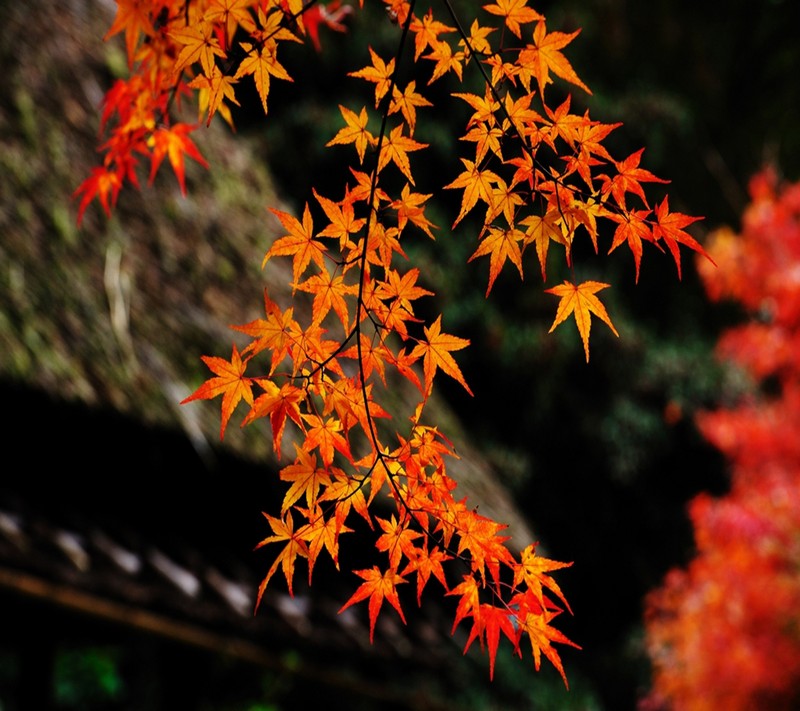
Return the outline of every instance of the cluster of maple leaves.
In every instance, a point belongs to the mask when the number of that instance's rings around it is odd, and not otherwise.
[[[687,568],[671,570],[663,585],[649,596],[647,610],[647,642],[654,669],[654,684],[649,707],[702,711],[715,709],[789,711],[800,704],[800,443],[800,278],[800,184],[779,185],[775,172],[767,168],[751,180],[751,202],[744,213],[740,235],[725,227],[712,234],[707,248],[721,268],[713,269],[698,265],[711,300],[731,299],[741,304],[752,319],[723,333],[718,346],[719,356],[745,370],[755,383],[773,380],[767,393],[756,392],[735,407],[702,414],[697,423],[705,437],[724,453],[731,467],[731,491],[718,499],[703,493],[691,502],[690,509],[698,552]]]
[[[568,565],[539,556],[533,544],[515,556],[508,546],[503,526],[457,499],[445,465],[453,447],[437,427],[425,423],[425,408],[440,371],[471,391],[453,355],[469,342],[444,330],[440,315],[427,324],[414,313],[418,299],[432,295],[418,269],[408,263],[403,243],[416,233],[433,239],[436,228],[424,213],[431,195],[417,192],[412,163],[426,145],[415,138],[418,116],[435,108],[424,92],[433,82],[453,81],[457,90],[466,71],[480,72],[485,89],[482,94],[452,90],[453,101],[472,110],[461,138],[470,147],[445,189],[459,191],[461,202],[452,230],[470,213],[483,213],[472,258],[489,257],[487,296],[507,262],[523,276],[525,252],[532,252],[544,282],[549,250],[554,245],[573,272],[572,249],[575,239],[589,239],[597,252],[603,221],[613,228],[609,253],[624,244],[633,252],[637,280],[645,241],[670,251],[680,272],[680,245],[705,253],[684,229],[697,219],[670,210],[667,196],[651,208],[642,183],[665,182],[640,166],[642,150],[617,161],[602,143],[619,124],[604,124],[571,112],[570,93],[555,106],[545,98],[556,78],[589,92],[561,51],[579,34],[550,31],[543,16],[522,0],[500,0],[484,4],[467,23],[446,0],[417,13],[414,1],[380,0],[398,36],[396,56],[387,59],[368,46],[369,63],[348,73],[374,87],[374,104],[339,108],[344,124],[327,145],[355,149],[350,173],[338,196],[314,195],[299,216],[271,208],[286,233],[270,245],[263,260],[291,259],[293,303],[279,306],[265,292],[264,317],[234,328],[250,340],[227,358],[203,356],[213,375],[184,402],[221,397],[221,436],[237,406],[248,406],[242,424],[269,418],[275,451],[280,457],[287,431],[294,459],[278,473],[288,486],[278,515],[265,514],[272,533],[259,544],[275,546],[276,556],[259,589],[259,600],[280,568],[291,592],[298,559],[306,560],[309,579],[323,551],[338,565],[340,539],[353,515],[361,516],[376,533],[375,547],[386,554],[385,565],[354,571],[363,581],[344,607],[367,599],[371,634],[385,600],[404,618],[397,587],[414,575],[418,600],[433,577],[457,602],[454,624],[472,622],[467,648],[476,640],[488,650],[492,674],[500,638],[506,637],[518,653],[527,637],[537,670],[543,653],[567,681],[555,643],[574,644],[550,623],[569,605],[550,572]],[[341,31],[360,8],[300,0],[117,0],[117,14],[107,36],[124,35],[130,72],[107,92],[101,115],[103,161],[78,188],[78,222],[94,199],[109,213],[125,181],[137,185],[137,159],[148,159],[151,180],[166,157],[185,192],[185,158],[206,164],[189,134],[218,115],[230,123],[240,84],[253,81],[266,115],[272,80],[293,80],[278,58],[287,44],[310,40],[318,49],[320,27]],[[545,290],[560,298],[552,329],[573,314],[588,358],[592,315],[617,332],[597,293],[609,284],[567,281]],[[383,391],[397,377],[410,381],[420,393],[408,423],[386,433]],[[174,118],[187,96],[196,100],[200,118],[191,124]],[[401,59],[409,60],[413,71],[400,71]]]

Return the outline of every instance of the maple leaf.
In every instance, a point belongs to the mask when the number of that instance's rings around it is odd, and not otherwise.
[[[523,277],[522,254],[520,245],[525,239],[525,234],[519,230],[511,228],[503,229],[491,227],[489,231],[473,254],[469,257],[468,262],[480,256],[490,254],[490,265],[489,280],[485,296],[488,297],[494,283],[506,261],[510,260],[516,267],[522,279]]]
[[[581,648],[548,623],[560,613],[556,611],[541,608],[537,600],[531,593],[516,595],[511,601],[511,606],[518,606],[516,621],[519,626],[520,632],[528,635],[530,642],[536,670],[540,670],[541,656],[542,652],[559,672],[567,689],[568,683],[559,654],[550,642],[566,644],[579,649]]]
[[[89,176],[79,186],[72,195],[73,199],[81,195],[77,216],[77,225],[80,227],[86,209],[94,198],[98,197],[106,216],[110,218],[111,214],[111,207],[116,203],[119,192],[122,186],[122,180],[117,172],[103,166],[93,167]]]
[[[521,38],[521,31],[520,24],[524,24],[545,19],[544,17],[531,8],[527,6],[527,0],[498,0],[495,4],[484,5],[483,9],[489,13],[503,17],[506,25],[518,38]]]
[[[249,33],[256,32],[256,26],[249,9],[252,4],[252,0],[214,0],[211,5],[204,13],[204,19],[214,24],[225,28],[225,37],[226,47],[229,47],[238,27]]]
[[[149,5],[138,0],[117,0],[116,17],[103,39],[107,40],[120,32],[124,31],[128,63],[129,68],[133,66],[140,35],[152,37],[155,33],[151,18]]]
[[[335,502],[335,516],[338,526],[343,527],[344,522],[352,508],[373,528],[367,502],[364,495],[362,482],[358,478],[349,476],[344,472],[336,467],[332,467],[331,472],[333,479],[331,483],[321,494],[318,498],[319,503],[330,501]]]
[[[586,361],[589,362],[589,337],[591,326],[591,314],[593,313],[607,324],[615,335],[619,336],[609,317],[605,308],[599,299],[595,296],[596,292],[611,285],[594,281],[586,281],[577,286],[570,282],[565,280],[563,284],[544,291],[559,296],[561,300],[558,306],[557,313],[549,332],[553,331],[559,324],[568,318],[570,314],[574,314],[575,320],[584,345]]]
[[[321,269],[325,269],[324,254],[327,249],[324,244],[314,239],[313,223],[308,204],[306,203],[301,224],[293,215],[274,208],[269,208],[272,213],[278,217],[284,227],[288,230],[289,234],[276,240],[271,246],[263,258],[262,265],[262,270],[269,259],[275,256],[286,256],[293,255],[293,280],[295,285],[300,282],[300,277],[312,260]]]
[[[414,182],[407,153],[411,151],[419,150],[428,146],[428,144],[418,142],[407,136],[403,136],[403,126],[399,125],[393,129],[388,136],[385,136],[380,152],[378,162],[378,171],[382,170],[391,159],[413,186]]]
[[[433,104],[420,94],[416,92],[416,81],[411,81],[402,92],[396,85],[393,87],[392,100],[389,109],[389,115],[400,111],[409,127],[409,132],[413,134],[416,122],[416,107],[431,107]]]
[[[388,570],[383,574],[377,566],[368,570],[357,570],[353,572],[365,581],[342,607],[339,611],[340,613],[352,605],[369,598],[368,606],[370,626],[370,642],[373,642],[375,624],[382,604],[385,599],[395,608],[404,624],[406,622],[396,590],[396,586],[407,581],[393,569]]]
[[[234,84],[238,83],[236,79],[223,74],[218,67],[214,66],[211,76],[199,75],[187,84],[191,88],[198,89],[198,111],[200,116],[207,115],[206,126],[208,126],[218,110],[228,125],[233,126],[233,121],[230,109],[224,102],[225,99],[238,106],[240,105],[235,96]]]
[[[273,434],[273,449],[277,459],[281,459],[281,446],[287,415],[298,427],[303,428],[300,410],[300,403],[307,397],[307,392],[289,383],[285,383],[279,388],[274,382],[262,378],[258,380],[259,384],[266,392],[254,400],[250,411],[243,421],[243,426],[249,424],[252,420],[269,415]]]
[[[501,631],[509,639],[515,642],[518,635],[515,626],[515,615],[510,609],[498,607],[494,605],[484,603],[480,605],[480,614],[474,616],[473,626],[464,648],[464,653],[468,650],[474,640],[478,637],[482,648],[485,642],[488,649],[490,665],[490,679],[493,679],[497,649],[499,645]]]
[[[578,86],[588,93],[592,93],[589,89],[580,79],[569,62],[560,50],[568,44],[580,33],[580,29],[568,34],[560,32],[552,32],[548,34],[544,20],[539,20],[534,30],[533,36],[534,44],[526,46],[519,54],[519,64],[529,69],[537,80],[540,92],[543,93],[546,85],[552,82],[550,72]]]
[[[351,110],[344,106],[339,105],[340,111],[347,125],[338,131],[336,135],[325,146],[329,146],[354,143],[359,156],[359,162],[363,163],[364,157],[367,148],[375,143],[375,138],[366,128],[368,121],[368,115],[365,107],[363,106],[358,116]]]
[[[626,240],[629,247],[634,256],[635,266],[635,279],[638,284],[641,258],[643,253],[642,240],[654,241],[653,231],[650,224],[646,219],[650,214],[652,210],[643,210],[629,211],[619,214],[612,212],[608,214],[609,218],[618,223],[609,252],[610,253]]]
[[[319,237],[327,236],[339,239],[341,249],[344,250],[350,242],[349,235],[358,233],[367,221],[363,218],[356,219],[353,204],[348,195],[339,203],[333,201],[318,194],[315,188],[312,191],[331,223],[318,233]]]
[[[302,15],[305,32],[311,38],[313,46],[318,53],[322,51],[318,28],[322,25],[338,32],[346,32],[347,27],[341,22],[353,12],[353,8],[348,5],[340,6],[342,4],[337,0],[326,5],[325,3],[308,4],[303,8]]]
[[[418,605],[421,605],[421,599],[422,593],[432,575],[441,583],[445,591],[449,590],[442,563],[452,558],[436,546],[429,552],[426,545],[425,548],[413,548],[413,555],[401,574],[406,575],[412,572],[417,572],[417,597]]]
[[[208,380],[180,403],[184,404],[199,399],[212,399],[222,394],[220,439],[224,439],[224,433],[233,410],[243,398],[248,404],[253,405],[252,378],[244,376],[249,357],[243,360],[234,344],[230,361],[218,357],[202,356],[201,359],[216,376]]]
[[[616,167],[617,173],[611,180],[606,176],[600,176],[605,181],[600,193],[604,195],[610,193],[621,208],[626,211],[625,193],[630,192],[637,195],[643,202],[646,207],[648,206],[646,196],[640,182],[647,182],[668,183],[669,181],[659,178],[649,171],[639,167],[644,148],[637,150],[622,161],[614,163]]]
[[[395,60],[391,59],[388,64],[369,46],[369,51],[372,62],[372,66],[367,66],[357,71],[348,73],[348,76],[358,77],[375,83],[375,107],[379,105],[381,100],[387,93],[391,84],[391,78],[394,71]]]
[[[199,162],[203,167],[208,168],[208,164],[187,134],[197,127],[183,123],[177,123],[170,128],[159,128],[152,134],[153,149],[149,182],[153,182],[157,171],[164,157],[168,156],[171,165],[179,183],[182,195],[186,195],[184,154]]]
[[[241,47],[247,54],[237,70],[234,79],[238,79],[243,76],[252,75],[262,104],[263,112],[267,113],[267,102],[270,86],[270,76],[289,81],[294,81],[284,67],[278,62],[276,54],[277,50],[274,43],[267,42],[260,49],[249,43],[241,42]]]
[[[428,327],[424,327],[426,341],[418,343],[410,354],[412,358],[423,356],[423,365],[425,380],[426,392],[430,392],[432,388],[432,382],[437,369],[441,369],[465,388],[469,394],[473,394],[467,384],[456,362],[450,354],[451,351],[459,350],[469,345],[469,340],[441,332],[441,315]]]
[[[337,570],[339,569],[338,552],[339,547],[338,542],[339,535],[353,530],[341,524],[336,516],[325,519],[318,509],[311,511],[300,509],[301,513],[305,513],[310,522],[302,530],[303,538],[306,542],[308,548],[309,586],[311,583],[314,565],[323,547],[327,550],[331,557]]]
[[[454,32],[455,28],[448,26],[441,22],[434,19],[432,8],[428,8],[427,12],[421,19],[414,17],[411,22],[410,31],[415,33],[415,61],[418,60],[427,47],[435,44],[439,41],[438,34]]]
[[[494,185],[502,180],[494,171],[487,170],[481,170],[474,162],[461,158],[465,168],[456,179],[443,188],[447,189],[464,188],[460,211],[452,226],[454,228],[476,204],[479,198],[491,205]]]
[[[280,480],[292,482],[284,497],[281,507],[281,514],[284,514],[304,495],[308,506],[312,510],[316,505],[320,487],[327,487],[331,482],[327,469],[317,467],[317,460],[315,455],[300,447],[295,442],[296,459],[294,463],[283,468],[279,473]]]
[[[454,634],[459,623],[468,616],[472,615],[475,621],[480,620],[481,605],[480,602],[478,581],[473,575],[464,575],[461,583],[446,594],[451,595],[460,595],[460,599],[458,603],[453,626],[451,634]]]
[[[269,582],[280,565],[284,573],[290,595],[293,596],[293,581],[295,561],[298,555],[304,558],[308,557],[308,548],[303,536],[305,532],[303,526],[295,532],[291,512],[287,513],[283,520],[262,512],[272,528],[273,534],[261,540],[254,548],[258,549],[270,543],[286,541],[286,544],[274,561],[260,585],[258,591],[256,605],[257,611],[264,592]]]
[[[681,278],[681,269],[680,254],[678,244],[684,244],[708,259],[714,264],[713,260],[699,243],[682,229],[703,218],[695,217],[669,211],[668,196],[665,196],[663,200],[655,209],[655,223],[652,229],[653,235],[656,239],[663,238],[675,261],[679,279]]]
[[[416,285],[420,273],[418,268],[412,268],[401,277],[396,270],[387,270],[386,281],[378,284],[378,293],[381,298],[396,299],[400,307],[406,311],[412,317],[414,313],[412,301],[425,296],[434,296],[433,292]]]
[[[527,227],[524,245],[534,243],[541,270],[542,280],[546,282],[546,264],[550,240],[566,245],[566,241],[558,224],[560,217],[558,209],[549,209],[544,216],[530,215],[519,222]]]
[[[415,225],[421,229],[432,239],[435,239],[431,229],[437,227],[427,219],[424,214],[424,204],[431,196],[431,194],[412,193],[408,182],[403,188],[399,198],[391,202],[391,207],[397,210],[398,230],[402,231],[409,220]]]
[[[184,45],[176,61],[174,70],[176,73],[193,64],[199,62],[205,75],[210,76],[215,63],[215,57],[225,57],[226,53],[219,45],[218,41],[214,34],[214,25],[208,21],[202,20],[195,25],[187,26],[179,30],[171,31],[168,35],[178,43]]]
[[[393,514],[390,520],[375,517],[384,532],[376,541],[376,548],[380,551],[388,552],[390,569],[398,570],[403,555],[412,560],[416,555],[417,548],[411,542],[423,535],[419,532],[411,529],[407,523],[399,522]]]
[[[324,421],[318,415],[302,415],[303,419],[310,425],[306,433],[306,437],[303,447],[309,451],[318,447],[325,467],[329,467],[333,460],[334,450],[338,451],[345,456],[348,460],[352,461],[352,455],[347,441],[341,433],[342,427],[341,422],[335,418],[329,418]]]
[[[536,555],[536,544],[530,544],[521,552],[521,562],[515,570],[514,577],[514,586],[519,585],[523,580],[544,608],[543,585],[555,593],[565,606],[567,610],[571,612],[571,608],[557,583],[546,573],[571,566],[573,564],[556,561]]]
[[[318,324],[323,321],[331,309],[336,313],[345,329],[349,329],[350,324],[346,297],[355,295],[358,289],[357,285],[347,285],[342,274],[332,274],[325,268],[318,274],[311,277],[303,283],[294,285],[297,289],[314,294],[312,310],[313,323]]]
[[[288,308],[284,313],[275,302],[271,300],[265,288],[264,295],[264,304],[266,319],[256,319],[245,324],[231,326],[232,329],[246,334],[255,339],[244,349],[243,353],[249,353],[254,356],[266,349],[272,349],[272,358],[269,372],[271,376],[278,365],[288,353],[290,336],[292,329],[299,327],[293,317],[293,308]]]
[[[431,44],[431,51],[422,57],[437,62],[427,85],[429,85],[449,72],[453,71],[461,82],[463,71],[463,63],[465,56],[464,52],[459,51],[454,54],[452,48],[448,42],[444,41],[436,41]]]

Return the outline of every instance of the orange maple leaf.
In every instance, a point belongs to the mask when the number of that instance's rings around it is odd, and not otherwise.
[[[270,368],[270,374],[272,374],[288,352],[292,329],[299,327],[293,317],[293,307],[289,308],[284,312],[269,296],[265,289],[264,295],[266,319],[257,319],[245,324],[232,326],[231,328],[251,336],[254,340],[247,346],[243,352],[254,356],[266,349],[271,349],[273,353]]]
[[[80,227],[86,209],[95,197],[99,197],[103,210],[107,217],[111,217],[111,209],[115,204],[122,185],[122,180],[118,172],[107,168],[98,166],[93,168],[90,174],[73,193],[73,199],[81,196],[77,217],[77,225]]]
[[[404,554],[409,559],[415,558],[416,548],[411,541],[423,535],[419,532],[414,530],[406,523],[399,521],[393,514],[390,520],[375,517],[384,532],[376,541],[376,548],[380,551],[388,552],[390,568],[397,570]]]
[[[525,234],[524,246],[534,243],[541,270],[542,280],[546,281],[546,267],[549,245],[551,240],[567,246],[567,242],[559,225],[560,213],[557,208],[551,208],[542,216],[532,214],[519,222],[527,227]]]
[[[307,515],[309,522],[302,530],[304,540],[307,542],[308,550],[309,584],[311,584],[314,566],[319,554],[323,547],[328,551],[338,571],[339,568],[338,553],[338,538],[341,533],[352,532],[352,530],[339,522],[338,518],[333,516],[325,520],[319,510],[309,511],[298,509]]]
[[[416,91],[416,81],[411,81],[402,92],[395,86],[392,93],[392,101],[389,110],[390,115],[399,111],[405,119],[411,133],[414,131],[416,122],[416,107],[431,107],[433,104]]]
[[[537,598],[540,604],[544,607],[543,586],[548,588],[557,595],[567,610],[571,612],[571,608],[557,583],[547,573],[551,571],[571,566],[573,564],[556,561],[536,555],[536,544],[530,544],[521,552],[521,562],[514,572],[514,586],[518,585],[524,581]]]
[[[259,48],[242,41],[241,46],[244,51],[248,53],[246,58],[241,62],[234,77],[237,81],[241,76],[252,75],[265,113],[267,113],[267,102],[270,86],[270,76],[289,81],[294,81],[283,66],[277,61],[276,48],[273,43],[268,42]]]
[[[552,32],[548,34],[544,20],[538,20],[533,35],[534,45],[527,45],[519,54],[519,64],[528,69],[538,81],[540,93],[543,93],[546,85],[552,82],[550,72],[578,86],[588,93],[592,93],[578,76],[569,62],[560,50],[568,44],[579,34],[580,30],[568,34],[560,32]]]
[[[556,610],[542,609],[535,597],[531,592],[515,596],[511,601],[511,607],[518,606],[516,621],[519,626],[520,633],[527,633],[531,646],[536,670],[540,670],[541,654],[544,653],[547,658],[559,672],[567,689],[568,683],[559,654],[550,642],[558,642],[580,649],[579,645],[575,644],[562,633],[549,624],[560,612]]]
[[[272,213],[277,216],[289,233],[275,241],[265,255],[262,262],[262,270],[269,259],[275,256],[286,256],[293,255],[293,281],[295,285],[299,283],[300,277],[312,260],[321,269],[325,269],[324,253],[328,250],[324,244],[315,239],[312,217],[307,203],[306,203],[302,219],[302,223],[290,214],[274,208],[269,208]]]
[[[284,497],[281,508],[281,514],[285,514],[301,497],[305,496],[306,502],[310,509],[315,508],[321,487],[327,487],[331,482],[327,469],[317,467],[317,457],[295,444],[296,458],[294,463],[283,468],[279,474],[281,480],[292,482]]]
[[[152,37],[154,33],[150,12],[150,8],[139,0],[117,0],[117,9],[115,18],[112,25],[107,32],[104,38],[106,40],[124,30],[129,69],[134,65],[136,50],[141,35]]]
[[[483,9],[491,14],[497,15],[503,17],[506,25],[518,38],[521,38],[521,31],[520,24],[524,24],[545,19],[544,17],[530,7],[527,7],[527,0],[497,0],[495,4],[484,5]]]
[[[273,434],[273,449],[277,459],[281,459],[281,445],[287,416],[302,429],[302,421],[300,411],[300,405],[307,395],[307,391],[285,382],[280,388],[270,380],[264,379],[259,379],[259,383],[266,392],[255,399],[250,411],[243,421],[243,425],[249,424],[252,420],[269,415]]]
[[[469,340],[441,332],[441,316],[440,314],[430,327],[424,327],[426,341],[418,343],[410,354],[411,358],[423,356],[423,365],[425,380],[426,392],[430,394],[433,379],[437,369],[441,369],[465,388],[469,394],[473,394],[466,382],[456,362],[450,354],[451,351],[459,350],[469,345]]]
[[[642,240],[654,242],[654,235],[650,223],[646,218],[650,215],[651,210],[632,210],[618,214],[614,212],[609,212],[608,217],[619,224],[615,231],[609,253],[616,249],[621,244],[627,241],[629,247],[634,256],[635,266],[635,279],[638,284],[641,260],[643,252]]]
[[[339,612],[343,611],[355,603],[369,598],[368,606],[370,625],[370,642],[373,642],[376,619],[385,598],[398,612],[402,621],[406,623],[395,585],[408,582],[392,568],[383,573],[375,566],[369,570],[358,570],[353,572],[365,581],[342,607]]]
[[[446,25],[439,21],[434,19],[432,8],[428,8],[426,15],[421,19],[414,17],[411,22],[410,29],[415,35],[415,61],[418,60],[424,50],[439,41],[438,35],[442,33],[447,33],[454,32],[455,28]]]
[[[641,182],[649,182],[666,183],[670,181],[659,178],[650,171],[639,167],[644,148],[636,151],[620,162],[614,162],[618,174],[610,179],[606,176],[599,176],[605,181],[601,191],[604,196],[610,192],[619,206],[626,211],[625,193],[630,192],[638,196],[643,202],[645,206],[649,208]]]
[[[270,543],[286,541],[286,545],[278,555],[260,584],[255,608],[258,609],[264,592],[270,580],[280,564],[284,573],[290,595],[293,595],[293,581],[295,561],[298,555],[307,559],[308,549],[304,537],[306,526],[295,531],[291,513],[287,513],[285,519],[280,519],[262,512],[273,530],[273,535],[266,537],[257,544],[255,548],[258,549]]]
[[[379,105],[381,100],[389,90],[391,83],[391,78],[394,71],[395,60],[391,59],[387,64],[383,60],[370,46],[369,51],[372,61],[372,65],[353,72],[348,73],[348,76],[358,77],[375,83],[375,107]]]
[[[460,211],[452,226],[453,229],[476,204],[479,198],[491,206],[493,199],[493,185],[501,182],[501,178],[491,170],[482,170],[472,161],[460,158],[466,169],[453,181],[444,187],[445,189],[458,188],[464,189]]]
[[[476,621],[480,619],[480,607],[479,588],[477,579],[471,575],[464,575],[463,580],[460,584],[447,593],[449,595],[461,595],[460,599],[458,603],[453,626],[451,634],[454,634],[460,621],[471,615]]]
[[[309,426],[303,446],[307,451],[318,448],[325,466],[329,467],[332,463],[335,449],[345,456],[348,460],[352,461],[352,455],[346,438],[341,434],[342,424],[338,419],[331,417],[323,421],[320,416],[303,414],[302,416]]]
[[[423,549],[415,548],[413,557],[402,572],[403,575],[416,571],[417,575],[417,596],[418,604],[421,604],[421,595],[432,573],[447,592],[449,589],[442,563],[452,558],[436,546],[429,553],[426,545]]]
[[[391,160],[413,186],[414,182],[407,153],[425,148],[429,145],[403,135],[403,124],[394,128],[383,140],[378,161],[378,171],[381,171]]]
[[[238,80],[222,73],[220,69],[215,65],[210,76],[199,75],[189,82],[188,87],[198,89],[198,110],[200,117],[206,114],[206,126],[209,126],[214,115],[219,111],[221,115],[228,124],[233,127],[233,121],[230,109],[224,102],[225,99],[238,106],[240,105],[235,96],[234,85]]]
[[[225,57],[226,53],[219,45],[218,41],[214,34],[214,25],[208,21],[202,20],[196,25],[187,26],[169,33],[170,38],[183,46],[175,64],[175,73],[195,63],[200,63],[204,74],[209,77],[215,64],[215,57]]]
[[[521,243],[525,241],[525,234],[517,229],[510,228],[502,229],[491,227],[487,235],[481,242],[478,247],[467,261],[471,261],[477,257],[486,255],[490,255],[490,266],[488,286],[485,295],[488,297],[494,283],[507,260],[511,261],[518,270],[521,279],[525,277],[523,273]]]
[[[151,169],[149,179],[151,184],[163,159],[167,155],[179,183],[182,195],[186,195],[184,155],[188,155],[207,169],[208,164],[188,135],[196,126],[181,123],[177,123],[169,128],[157,128],[152,135],[153,151],[151,161]]]
[[[713,260],[700,244],[686,232],[682,229],[703,218],[695,217],[669,211],[668,196],[665,196],[663,200],[655,209],[656,222],[653,226],[653,234],[656,239],[663,238],[676,263],[679,280],[681,276],[681,264],[678,243],[682,243],[705,257],[715,264]]]
[[[474,615],[473,626],[465,645],[464,652],[468,650],[474,640],[478,637],[482,648],[485,642],[488,649],[490,665],[490,679],[493,679],[497,649],[499,645],[501,631],[511,642],[516,642],[518,634],[515,625],[515,615],[513,611],[507,608],[484,603],[480,605],[480,614]]]
[[[218,376],[205,381],[196,391],[181,402],[183,404],[199,399],[212,399],[222,394],[220,439],[224,439],[224,433],[228,422],[233,411],[242,398],[249,404],[253,404],[252,379],[244,375],[249,358],[242,359],[234,344],[230,362],[220,357],[201,356],[202,361]]]
[[[577,286],[566,280],[560,285],[544,291],[559,296],[561,300],[558,306],[556,317],[549,331],[550,333],[562,322],[574,313],[577,326],[584,345],[587,363],[589,359],[589,337],[591,326],[591,314],[593,313],[607,324],[615,335],[619,336],[609,317],[605,308],[599,299],[595,296],[596,292],[611,285],[594,281],[586,281]]]
[[[326,147],[334,145],[354,143],[359,156],[359,162],[363,163],[366,150],[369,146],[374,144],[375,140],[374,136],[367,130],[368,117],[367,112],[364,106],[358,115],[347,107],[340,105],[338,106],[347,125],[338,131],[336,135],[326,145]]]

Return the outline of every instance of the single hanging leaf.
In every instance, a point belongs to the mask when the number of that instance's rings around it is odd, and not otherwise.
[[[269,582],[280,565],[284,573],[290,595],[293,596],[293,582],[295,561],[298,555],[304,558],[308,558],[308,549],[304,537],[306,530],[305,525],[295,531],[291,512],[286,514],[285,518],[277,518],[262,512],[273,530],[273,535],[267,537],[257,544],[256,550],[270,543],[286,541],[285,546],[278,555],[261,583],[257,594],[256,609],[258,609],[261,600]]]
[[[466,382],[456,362],[450,354],[450,351],[460,350],[469,345],[469,340],[441,332],[441,314],[432,325],[424,329],[427,341],[418,343],[411,353],[412,357],[423,356],[426,392],[430,392],[435,374],[437,369],[441,369],[451,377],[458,381],[467,391],[471,395],[473,394]]]
[[[369,598],[368,606],[370,625],[370,642],[373,642],[375,625],[384,597],[397,611],[405,625],[405,619],[396,589],[396,584],[408,582],[392,568],[383,573],[375,566],[369,570],[362,570],[354,571],[358,576],[365,580],[351,597],[342,607],[339,612],[343,611],[355,603]]]
[[[375,138],[367,129],[368,117],[367,112],[364,106],[357,116],[354,112],[342,105],[338,106],[347,125],[338,132],[326,145],[326,147],[339,144],[344,145],[354,143],[359,156],[359,162],[363,163],[364,158],[367,148],[375,143]]]
[[[483,9],[487,12],[504,18],[505,24],[514,34],[517,38],[521,38],[521,31],[520,24],[524,24],[545,19],[544,17],[530,7],[527,7],[527,0],[497,0],[496,4],[484,5]]]
[[[152,137],[153,149],[149,182],[152,184],[159,167],[164,157],[167,156],[179,183],[182,195],[186,196],[185,173],[185,165],[184,156],[187,155],[208,169],[209,165],[203,157],[194,143],[187,135],[197,127],[183,123],[176,123],[170,128],[159,128],[154,132]]]
[[[605,308],[595,294],[600,290],[606,288],[611,285],[594,281],[586,281],[577,286],[565,280],[563,284],[544,291],[561,297],[555,319],[549,331],[550,333],[562,322],[574,313],[576,323],[583,342],[587,361],[589,361],[589,337],[591,326],[591,314],[593,313],[607,324],[615,335],[619,336],[609,317]]]
[[[223,395],[220,439],[224,439],[224,433],[231,414],[243,397],[248,404],[253,405],[252,379],[244,376],[249,358],[242,359],[234,344],[230,362],[220,357],[201,356],[202,361],[218,376],[209,379],[192,394],[180,403],[184,404],[199,399],[211,399]]]
[[[703,218],[690,216],[680,213],[670,212],[667,195],[664,199],[655,209],[656,222],[652,229],[655,239],[663,238],[676,263],[679,280],[681,276],[681,265],[679,248],[678,244],[682,243],[708,259],[714,264],[713,260],[696,240],[682,229]]]
[[[543,93],[546,85],[552,82],[550,72],[581,88],[589,94],[592,93],[579,77],[561,50],[579,34],[580,30],[567,34],[560,32],[547,33],[545,21],[539,19],[533,34],[534,45],[529,44],[519,54],[519,64],[529,69],[538,82],[540,93]]]

